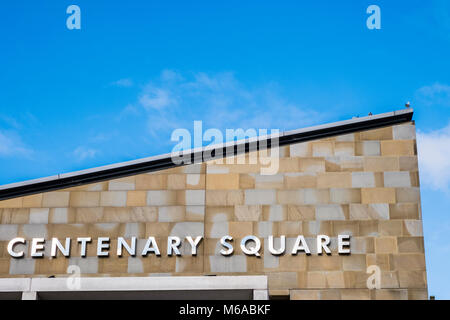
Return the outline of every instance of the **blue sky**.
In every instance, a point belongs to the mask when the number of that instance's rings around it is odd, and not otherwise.
[[[449,205],[450,163],[447,157],[450,146],[450,3],[445,0],[421,1],[193,1],[85,1],[43,0],[39,1],[7,1],[0,4],[0,184],[8,183],[169,152],[175,143],[170,141],[170,132],[179,127],[192,129],[194,120],[203,120],[204,128],[268,128],[291,129],[403,108],[405,102],[409,100],[415,111],[420,157],[423,213],[429,288],[429,295],[450,299],[450,278],[446,274],[450,261],[450,246],[447,235],[450,231]],[[71,3],[81,7],[81,30],[68,30],[66,9]],[[366,9],[371,3],[381,7],[381,30],[368,30]]]

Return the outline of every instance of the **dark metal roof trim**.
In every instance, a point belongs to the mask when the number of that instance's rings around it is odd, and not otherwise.
[[[85,170],[32,180],[0,186],[0,200],[4,200],[17,197],[66,188],[113,179],[180,166],[172,161],[171,154],[158,156],[141,159]],[[413,114],[413,109],[405,109],[388,113],[359,118],[296,130],[286,132],[278,134],[279,146],[319,139],[398,124],[411,121]],[[191,158],[191,163],[198,163],[210,160],[203,151],[208,150],[213,155],[217,152],[227,156],[239,154],[243,151],[248,152],[251,146],[254,151],[255,141],[266,142],[267,147],[270,148],[270,138],[275,136],[267,136],[227,143],[223,146],[211,148],[206,147],[187,151],[182,153]]]

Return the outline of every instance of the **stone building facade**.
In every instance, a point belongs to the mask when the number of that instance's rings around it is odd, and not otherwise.
[[[15,197],[0,201],[0,278],[66,277],[69,265],[79,265],[82,277],[220,276],[267,275],[269,296],[296,299],[427,299],[427,289],[415,128],[413,121],[399,123],[279,146],[279,169],[275,175],[261,175],[260,164],[226,164],[213,161],[164,169],[76,186]],[[79,257],[79,244],[73,243],[71,257],[51,257],[47,246],[43,258],[31,258],[26,244],[24,258],[12,258],[7,251],[8,242],[17,236],[26,239],[41,237],[49,241],[53,238],[93,237],[92,244],[87,247],[86,257]],[[311,245],[318,234],[330,235],[332,254],[317,255],[313,244],[311,256],[304,254],[275,256],[268,252],[267,236],[285,237],[288,252],[299,234]],[[135,236],[139,252],[149,236],[156,237],[162,256],[131,256],[126,250],[121,258],[113,254],[106,258],[98,257],[96,243],[98,237],[110,237],[110,252],[115,252],[118,236],[127,239]],[[196,255],[166,256],[168,236],[188,236],[204,236]],[[259,257],[243,254],[238,242],[247,235],[261,237],[262,246]],[[339,234],[350,234],[351,254],[337,255],[336,240]],[[219,239],[225,235],[233,236],[234,252],[231,256],[221,256]],[[370,265],[380,269],[380,289],[370,289],[367,284]],[[191,248],[183,241],[181,253],[190,253]],[[252,154],[246,153],[247,161]]]

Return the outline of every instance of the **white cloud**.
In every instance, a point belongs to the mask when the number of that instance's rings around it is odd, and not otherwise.
[[[171,93],[167,90],[160,88],[155,87],[148,85],[139,99],[139,103],[147,109],[147,110],[152,109],[156,109],[158,110],[166,107],[172,104],[176,104],[176,100],[171,97]]]
[[[94,158],[98,153],[98,151],[94,149],[85,147],[83,146],[79,146],[73,151],[73,155],[75,156],[78,161],[82,161],[90,158]]]
[[[417,90],[416,96],[420,102],[427,106],[436,105],[441,105],[450,106],[450,86],[445,84],[437,83],[431,84],[433,85],[424,86]]]
[[[112,85],[120,87],[132,87],[134,83],[133,82],[130,78],[123,78],[125,79],[120,79],[112,83]]]
[[[238,80],[232,72],[208,73],[202,72],[183,75],[171,70],[164,70],[158,78],[145,86],[133,105],[145,113],[150,134],[162,138],[170,138],[170,132],[177,128],[183,128],[192,129],[194,120],[203,120],[204,129],[215,128],[222,130],[226,128],[256,128],[278,129],[282,130],[299,128],[323,121],[329,115],[317,112],[313,109],[290,101],[284,98],[276,84],[270,83],[250,88]],[[129,114],[129,106],[122,112]],[[136,112],[135,119],[143,116]]]
[[[0,131],[0,156],[24,156],[28,155],[33,151],[27,147],[23,144],[19,136],[12,132],[5,132]]]
[[[425,185],[430,187],[433,189],[448,192],[450,188],[450,124],[443,128],[428,133],[418,131],[417,137],[420,173],[421,182]]]

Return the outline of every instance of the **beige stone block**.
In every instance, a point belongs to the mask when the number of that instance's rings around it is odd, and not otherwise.
[[[399,158],[397,157],[392,157],[385,156],[381,157],[364,157],[364,171],[382,172],[387,171],[398,171],[399,169]]]
[[[360,140],[392,140],[393,138],[392,130],[392,126],[388,126],[390,127],[387,127],[376,129],[369,130],[360,132]]]
[[[359,171],[363,171],[364,166],[364,162],[363,161],[364,157],[359,156],[356,156],[352,157],[344,157],[340,158],[339,165],[337,169],[334,171],[339,171],[339,167],[340,167],[340,171],[351,172]],[[327,169],[327,171],[331,171],[328,168]]]
[[[420,219],[418,203],[396,203],[398,204],[393,204],[389,205],[389,207],[390,215],[391,219]]]
[[[320,290],[290,290],[290,300],[320,300]]]
[[[320,188],[351,188],[352,186],[352,178],[351,173],[347,172],[329,172],[325,173],[319,173],[317,176],[317,187]]]
[[[243,205],[244,205],[244,192],[241,190],[231,190],[227,191],[211,190],[206,190],[206,205],[217,206]]]
[[[203,270],[204,265],[203,256],[192,257],[186,256],[182,256],[180,257],[176,257],[176,270],[174,270],[178,273],[203,273],[204,269]]]
[[[408,289],[408,299],[411,300],[427,300],[429,299],[428,295],[428,291],[425,287],[424,289]]]
[[[152,191],[147,191],[147,205],[154,206],[161,206],[176,205],[177,203],[177,193],[176,191],[168,190],[150,190]]]
[[[423,237],[398,237],[397,239],[398,245],[398,249],[400,253],[423,253],[424,251],[424,242]]]
[[[80,208],[76,209],[75,218],[75,223],[92,223],[103,222],[103,208],[97,207],[93,208]]]
[[[391,262],[393,262],[393,255],[391,254],[375,254],[371,253],[366,255],[366,263],[367,267],[372,266],[374,265],[379,267],[382,271],[390,271],[394,269],[392,265],[391,267]]]
[[[257,221],[261,219],[262,215],[262,206],[260,205],[246,205],[242,206],[238,204],[235,208],[235,214],[236,220],[241,221]]]
[[[229,234],[229,222],[216,222],[212,223],[206,223],[205,226],[205,231],[206,237],[213,238],[220,238],[224,236]],[[235,250],[237,249],[235,245]]]
[[[350,254],[352,255],[344,256],[342,257],[343,269],[345,271],[366,271],[366,255],[362,254]]]
[[[313,189],[307,188],[309,189],[303,189],[299,191],[303,191],[304,197],[303,203],[308,205],[311,204],[328,204],[330,201],[330,193],[329,189]]]
[[[399,159],[399,169],[402,171],[417,171],[418,169],[418,161],[417,156],[400,156]]]
[[[327,281],[326,274],[323,272],[308,272],[307,275],[307,288],[313,289],[320,288],[327,288]]]
[[[393,256],[394,266],[394,268],[398,270],[399,271],[425,271],[425,257],[423,253],[419,254],[420,253],[405,253],[401,254],[398,254]]]
[[[312,255],[308,257],[307,256],[308,266],[308,271],[338,271],[342,270],[342,264],[343,266],[342,260],[343,256],[333,255]]]
[[[146,199],[147,195],[146,191],[128,191],[127,194],[127,199],[126,206],[130,207],[134,207],[145,206],[146,204]]]
[[[351,221],[348,220],[344,221],[332,221],[332,226],[333,230],[332,235],[337,237],[338,235],[342,234],[346,234],[352,236],[359,236],[359,222],[357,221]]]
[[[208,174],[206,177],[206,187],[207,189],[216,190],[232,190],[239,189],[239,174],[234,173],[234,174],[229,173],[231,174]]]
[[[37,259],[35,261],[35,274],[45,275],[66,274],[67,274],[68,262],[68,260],[60,256],[58,260],[58,258],[54,259],[47,258]]]
[[[299,173],[289,173],[285,174],[285,180],[286,188],[289,189],[310,188],[315,188],[317,185],[317,177],[315,173],[313,173],[307,172],[303,173],[297,172]]]
[[[380,253],[396,253],[398,252],[397,245],[397,238],[395,237],[379,237],[375,238],[375,251],[377,254]]]
[[[416,170],[415,172],[409,172],[411,184],[412,187],[419,187],[420,185],[420,181],[419,174]]]
[[[346,156],[354,156],[355,154],[355,143],[353,142],[335,142],[334,149],[334,155],[337,156],[345,157]]]
[[[234,214],[235,210],[233,206],[206,206],[205,209],[206,210],[205,217],[205,221],[208,222],[217,222],[230,221],[234,220]]]
[[[415,125],[413,124],[403,124],[399,125],[393,126],[393,139],[396,140],[415,140],[416,138],[415,129]]]
[[[399,276],[399,279],[400,287],[409,289],[412,288],[426,288],[427,286],[426,272],[424,271],[400,271],[398,272]]]
[[[396,202],[396,189],[392,188],[362,188],[361,191],[361,199],[363,204],[378,203],[387,203],[391,204]]]
[[[312,155],[312,147],[311,143],[305,142],[304,143],[300,143],[294,144],[289,145],[289,150],[291,158],[292,157],[307,157]]]
[[[380,141],[361,141],[356,143],[355,148],[355,154],[359,156],[377,156],[381,155],[380,148]]]
[[[271,175],[267,175],[251,174],[255,177],[254,178],[255,189],[283,189],[284,187],[284,175],[280,174]]]
[[[127,196],[127,192],[125,191],[104,191],[100,193],[100,205],[103,206],[121,207],[125,207],[126,206]]]
[[[300,171],[300,162],[298,158],[280,158],[279,161],[278,171],[279,173],[296,172]]]
[[[155,207],[135,207],[131,209],[131,215],[129,216],[130,222],[146,222],[157,221],[158,213],[157,208]],[[112,208],[115,209],[120,209],[118,208]],[[106,207],[105,209],[105,214],[106,212]]]
[[[29,209],[13,208],[9,209],[0,209],[1,212],[2,210],[1,219],[1,224],[24,224],[28,223],[29,219]]]
[[[370,293],[369,289],[344,289],[340,291],[341,293],[341,299],[344,300],[370,300]]]
[[[403,233],[404,235],[415,236],[423,236],[423,228],[422,221],[420,220],[403,220]]]
[[[277,234],[281,236],[281,235],[285,235],[287,237],[296,237],[301,234],[302,234],[303,226],[302,221],[280,221],[282,222],[278,222],[278,229]]]
[[[242,189],[254,189],[255,187],[255,181],[254,177],[250,174],[240,174],[239,183],[239,188]]]
[[[296,272],[274,272],[268,274],[268,285],[269,289],[291,289],[298,288],[298,284],[297,283],[298,279],[297,274]]]
[[[410,188],[396,188],[396,194],[397,202],[402,203],[408,203],[406,202],[413,203],[420,203],[420,189],[417,187],[412,187]]]
[[[380,289],[374,291],[376,301],[377,300],[407,300],[408,298],[408,293],[406,289]]]
[[[186,213],[185,219],[188,221],[204,221],[205,219],[205,206],[186,206]]]
[[[354,254],[359,254],[374,253],[374,238],[372,237],[351,237],[350,242],[351,253]]]
[[[19,197],[21,198],[14,198],[0,201],[0,208],[22,208],[23,206],[23,197]]]
[[[38,208],[42,206],[42,193],[40,194],[36,194],[28,196],[23,197],[23,207],[26,208]]]
[[[167,189],[167,174],[142,174],[135,176],[136,180],[135,185],[136,190],[163,190]]]
[[[317,205],[316,208],[316,220],[345,220],[345,214],[343,209],[342,206],[334,204],[329,204],[331,205]]]
[[[205,190],[186,190],[185,193],[184,204],[189,205],[205,205]]]
[[[360,236],[371,236],[369,237],[379,236],[378,227],[379,229],[378,224],[379,224],[378,220],[360,220],[358,221],[359,225],[359,232]]]
[[[108,190],[113,191],[123,191],[134,190],[135,188],[135,182],[136,176],[129,176],[131,177],[127,177],[118,179],[110,180],[108,186]]]
[[[50,210],[49,219],[49,223],[55,224],[64,223],[74,223],[75,221],[75,214],[76,210],[72,208],[53,208],[51,209]]]
[[[169,174],[167,178],[167,188],[170,190],[182,190],[186,188],[186,175],[182,174]]]
[[[187,174],[186,177],[186,188],[189,189],[205,189],[206,183],[206,181],[205,174]]]
[[[312,142],[312,155],[315,157],[319,157],[330,156],[334,155],[334,146],[333,142],[329,141],[320,141],[316,142]]]
[[[229,227],[229,233],[233,238],[238,239],[244,238],[244,237],[249,235],[253,235],[253,223],[251,222],[247,222],[242,221],[238,222],[230,222],[228,223]]]
[[[267,205],[274,204],[276,203],[277,195],[276,190],[245,190],[245,204],[248,205]]]
[[[315,218],[315,207],[313,206],[304,206],[292,205],[288,205],[287,208],[288,216],[288,220],[292,221],[301,220],[314,220]]]
[[[403,234],[403,222],[399,220],[388,220],[384,221],[379,221],[379,235],[382,236],[399,236]]]
[[[158,221],[161,222],[172,222],[183,221],[183,220],[185,216],[185,207],[183,206],[167,206],[165,207],[159,207],[158,217]]]
[[[30,211],[30,216],[29,223],[43,224],[47,224],[49,220],[49,208],[31,208]]]
[[[344,204],[359,203],[361,202],[361,190],[356,188],[331,188],[330,191],[330,203]]]
[[[325,172],[325,160],[321,159],[307,158],[303,158],[299,160],[300,171],[303,172]]]
[[[298,205],[304,204],[305,201],[304,190],[278,190],[277,193],[277,203],[284,205],[294,204],[300,204]]]
[[[100,192],[95,192],[77,191],[74,191],[70,192],[70,198],[69,205],[72,207],[96,207],[100,205]]]
[[[410,140],[393,140],[391,141],[381,141],[381,154],[384,156],[411,156],[415,155],[415,145],[414,141]]]
[[[351,173],[352,179],[352,187],[355,188],[367,188],[376,187],[375,173],[371,172],[353,172]]]
[[[269,206],[263,206],[263,220],[272,221],[283,221],[287,219],[287,210],[286,206],[278,205],[271,205]]]
[[[10,266],[10,259],[8,258],[0,258],[0,274],[5,274],[5,275],[9,274]]]
[[[151,236],[158,237],[166,238],[166,242],[167,241],[167,237],[170,233],[172,226],[171,228],[172,223],[164,222],[149,222],[151,223],[146,223],[146,231],[145,236],[146,238]]]
[[[52,192],[44,193],[43,196],[43,201],[42,206],[45,207],[68,207],[69,205],[69,192],[65,192],[59,191],[61,192]]]
[[[351,203],[349,206],[350,214],[350,219],[355,220],[385,220],[389,219],[389,205],[384,203],[364,204]]]
[[[332,225],[331,221],[320,221],[314,220],[316,221],[304,221],[303,224],[303,230],[304,236],[309,237],[315,237],[307,240],[309,246],[309,240],[311,240],[312,248],[310,246],[311,252],[316,247],[315,236],[319,234],[332,234]]]
[[[50,236],[62,239],[66,237],[76,238],[77,237],[84,237],[91,236],[88,229],[89,225],[87,224],[56,224],[58,225],[53,225],[50,230],[51,232]]]

